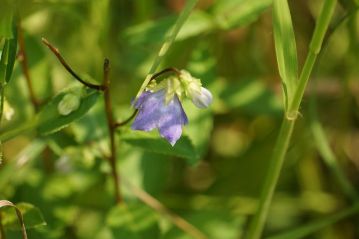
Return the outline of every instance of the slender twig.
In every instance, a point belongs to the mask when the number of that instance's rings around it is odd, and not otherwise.
[[[149,83],[157,78],[163,74],[171,72],[175,73],[178,77],[179,77],[181,73],[178,69],[173,67],[168,67],[170,68],[165,68],[165,69],[151,76],[150,81],[149,79]]]
[[[108,59],[104,59],[104,68],[103,66],[104,73],[103,83],[104,91],[104,99],[107,122],[110,140],[110,154],[108,158],[111,166],[111,170],[114,183],[115,190],[115,194],[117,203],[121,203],[122,199],[120,192],[119,176],[117,171],[116,154],[115,133],[116,125],[114,121],[111,101],[110,92],[110,81],[109,77],[110,63]]]
[[[65,68],[73,77],[84,85],[90,88],[103,91],[105,90],[105,86],[103,85],[98,85],[87,82],[82,79],[75,73],[73,69],[69,66],[61,55],[58,49],[53,46],[49,43],[47,39],[43,38],[42,37],[42,42],[51,50]]]
[[[19,48],[18,58],[21,64],[21,66],[26,82],[31,102],[36,112],[38,111],[40,105],[40,101],[37,98],[34,92],[33,86],[30,75],[28,60],[25,48],[25,44],[23,30],[21,26],[21,22],[20,18],[19,18],[17,27]]]
[[[17,215],[18,220],[21,228],[22,234],[22,239],[26,239],[28,238],[27,235],[25,226],[22,213],[21,212],[18,207],[11,202],[6,200],[0,200],[0,208],[5,207],[12,207],[14,208]]]
[[[138,111],[137,109],[136,109],[129,118],[121,122],[118,122],[114,124],[114,127],[117,128],[125,125],[131,121],[136,115]]]
[[[183,218],[176,214],[172,212],[159,201],[155,198],[143,190],[134,186],[128,181],[123,179],[123,183],[129,188],[134,195],[147,205],[152,208],[159,213],[166,217],[175,225],[180,229],[182,230],[196,239],[209,239],[206,235],[193,225],[191,224]]]

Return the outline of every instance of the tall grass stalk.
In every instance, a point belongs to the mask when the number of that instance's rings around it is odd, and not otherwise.
[[[293,100],[290,102],[288,111],[283,119],[280,131],[272,156],[270,165],[261,194],[258,207],[253,219],[250,225],[247,239],[258,239],[261,237],[268,213],[272,198],[280,173],[288,147],[296,120],[298,115],[300,104],[302,100],[307,83],[319,52],[320,52],[324,37],[326,33],[336,5],[336,0],[325,0],[324,2],[318,19],[315,28],[310,45],[308,54],[299,78],[299,82],[294,94]]]
[[[172,44],[175,40],[180,30],[188,18],[193,9],[198,1],[199,0],[188,0],[185,6],[172,29],[167,37],[155,59],[141,87],[136,96],[137,99],[145,89],[149,82],[152,76],[156,71],[160,64],[163,58]]]

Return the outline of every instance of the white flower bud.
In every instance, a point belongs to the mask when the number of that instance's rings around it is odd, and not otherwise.
[[[206,108],[211,104],[212,100],[212,95],[209,90],[203,87],[202,86],[200,79],[195,78],[190,75],[187,71],[183,70],[182,69],[180,78],[184,86],[185,90],[186,96],[190,98],[194,105],[198,107],[199,108]]]
[[[212,95],[210,92],[210,91],[203,87],[201,87],[200,90],[200,92],[195,92],[197,93],[192,94],[191,98],[190,96],[192,103],[199,108],[207,108],[212,102]]]

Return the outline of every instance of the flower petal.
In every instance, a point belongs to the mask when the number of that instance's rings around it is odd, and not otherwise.
[[[149,92],[145,92],[140,96],[138,100],[135,104],[135,106],[139,111],[131,127],[132,129],[137,130],[149,131],[157,127],[157,123],[161,117],[161,113],[160,109],[164,106],[164,100],[165,92],[166,91],[162,90],[154,93]]]
[[[135,99],[136,100],[132,102],[133,107],[137,109],[139,109],[144,102],[149,97],[147,96],[151,95],[151,92],[149,91],[144,91],[137,100]]]
[[[163,114],[160,121],[158,125],[159,131],[162,137],[166,138],[170,143],[173,146],[180,137],[182,133],[182,125],[184,125],[188,123],[188,119],[176,94],[174,97],[164,109]]]
[[[135,104],[135,106],[139,111],[131,127],[132,129],[137,130],[149,131],[155,128],[159,129],[161,136],[168,140],[172,146],[173,146],[180,137],[182,133],[182,125],[188,124],[188,119],[176,94],[174,96],[166,105],[165,101],[165,97],[166,93],[165,90],[160,90],[160,91],[152,93],[151,92],[143,93]]]

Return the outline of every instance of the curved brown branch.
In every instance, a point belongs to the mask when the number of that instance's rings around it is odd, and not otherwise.
[[[90,88],[102,91],[106,90],[104,85],[98,85],[90,83],[87,82],[82,79],[75,73],[73,69],[69,66],[61,55],[58,49],[53,46],[49,43],[47,39],[43,38],[42,37],[42,42],[51,50],[58,59],[60,62],[64,67],[73,77],[84,85]]]
[[[138,111],[137,109],[136,109],[129,118],[121,122],[116,122],[114,125],[115,128],[117,128],[125,125],[131,121],[136,115]]]
[[[161,75],[167,73],[171,72],[175,73],[179,78],[180,72],[177,68],[171,67],[168,68],[166,68],[159,72],[155,74],[150,78],[149,83],[153,80],[154,80]]]

